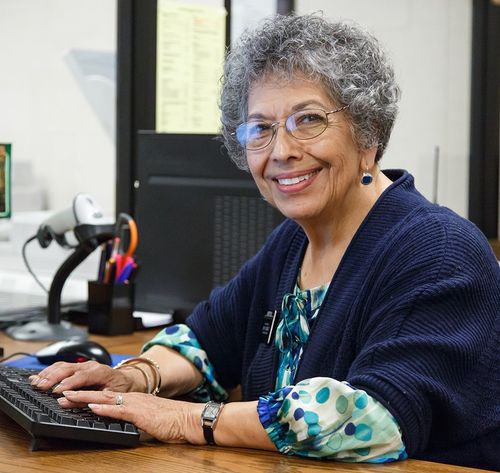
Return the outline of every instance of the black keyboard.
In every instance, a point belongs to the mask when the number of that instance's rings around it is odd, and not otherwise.
[[[9,416],[36,439],[48,439],[53,438],[103,443],[113,445],[132,447],[137,445],[139,441],[139,432],[133,424],[119,421],[115,419],[99,417],[88,408],[70,409],[64,409],[59,406],[56,395],[34,389],[30,384],[28,377],[38,372],[37,370],[16,368],[0,365],[0,410]]]

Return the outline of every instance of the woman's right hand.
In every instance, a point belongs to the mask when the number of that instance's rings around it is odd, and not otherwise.
[[[31,384],[38,389],[45,391],[52,389],[52,392],[57,393],[68,390],[77,390],[82,388],[91,387],[94,389],[109,390],[119,392],[140,391],[144,391],[144,379],[137,370],[131,369],[114,369],[106,365],[93,361],[88,361],[81,363],[75,363],[57,362],[46,368],[36,375],[30,377]]]

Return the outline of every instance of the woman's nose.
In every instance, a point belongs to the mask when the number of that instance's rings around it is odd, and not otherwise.
[[[284,123],[276,125],[275,134],[273,140],[270,145],[272,148],[270,157],[274,160],[286,160],[298,156],[297,151],[297,142],[288,131],[285,127]]]

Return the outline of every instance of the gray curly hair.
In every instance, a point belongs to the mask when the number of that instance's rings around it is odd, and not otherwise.
[[[246,120],[250,87],[256,82],[271,76],[290,81],[298,73],[323,85],[335,103],[340,106],[349,105],[347,112],[355,141],[362,150],[377,146],[376,163],[380,160],[388,142],[398,110],[400,91],[395,81],[392,67],[376,39],[354,23],[342,22],[332,23],[315,14],[301,16],[289,15],[285,16],[279,15],[264,20],[257,29],[244,32],[236,44],[227,54],[223,72],[220,105],[222,116],[222,137],[231,158],[240,169],[248,170],[245,151],[235,139],[234,132],[239,125]]]

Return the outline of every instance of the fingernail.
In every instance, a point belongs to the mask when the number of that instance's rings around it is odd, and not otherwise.
[[[90,403],[92,404],[88,404],[88,407],[92,410],[100,410],[102,406],[98,404],[94,404]]]
[[[57,402],[61,405],[68,405],[69,403],[69,402],[65,397],[61,397],[57,399]]]
[[[42,378],[38,384],[39,386],[44,384],[48,382],[48,379],[47,378],[43,378],[43,380]]]
[[[60,382],[52,387],[52,392],[59,392],[64,388],[63,383],[64,382]]]
[[[65,397],[67,396],[71,396],[76,394],[76,391],[66,390],[68,391],[63,391],[62,393]]]
[[[31,377],[31,384],[32,384],[36,385],[40,380],[40,378],[39,377],[35,375],[36,376]]]

